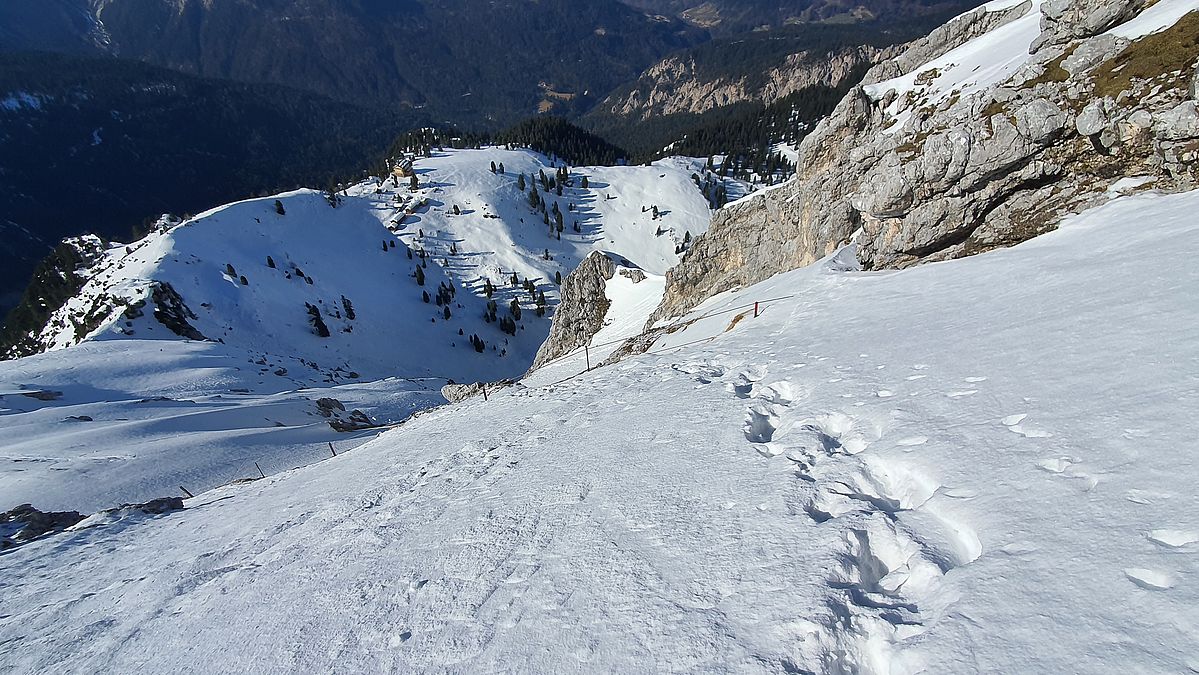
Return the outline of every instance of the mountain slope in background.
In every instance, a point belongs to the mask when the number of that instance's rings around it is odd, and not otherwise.
[[[74,0],[75,12],[90,13],[104,38],[97,51],[208,77],[281,84],[358,104],[376,105],[393,111],[422,106],[437,120],[466,125],[503,126],[548,107],[564,113],[586,110],[599,96],[635,75],[667,52],[692,44],[704,35],[680,23],[649,17],[614,0],[588,2],[507,0],[483,3],[461,0],[382,2],[371,0],[274,0],[230,1],[108,0],[92,3]],[[31,37],[14,46],[47,50],[60,49],[58,34],[69,30],[59,25],[42,39]],[[32,4],[20,3],[4,17],[7,22],[25,21],[41,13]],[[25,6],[30,17],[12,16]]]
[[[627,4],[650,12],[676,17],[692,25],[723,35],[804,23],[853,23],[882,19],[888,22],[960,11],[980,3],[967,0],[932,0],[925,2],[905,2],[901,0],[859,0],[855,2],[844,0],[774,0],[767,2],[756,0],[621,0]]]
[[[553,177],[556,164],[532,151],[489,148],[447,152],[416,160],[420,189],[369,180],[347,188],[334,208],[325,194],[306,190],[226,205],[183,222],[165,221],[139,242],[105,245],[94,237],[72,241],[78,286],[41,325],[19,338],[8,356],[47,353],[0,363],[0,455],[16,459],[0,467],[0,494],[55,507],[88,508],[149,499],[182,483],[194,492],[237,478],[249,455],[270,471],[329,455],[325,443],[333,436],[312,401],[325,396],[342,399],[380,423],[398,423],[414,410],[445,401],[438,392],[448,379],[467,382],[517,377],[528,369],[548,332],[559,294],[557,282],[593,251],[602,251],[643,276],[640,288],[651,289],[634,324],[638,326],[661,297],[662,275],[676,263],[682,242],[705,229],[709,205],[690,177],[702,162],[670,159],[647,167],[575,167],[561,195],[540,185],[540,173]],[[543,214],[529,204],[534,182],[540,197],[563,213],[563,232],[550,235]],[[103,447],[128,433],[138,436],[115,455]],[[133,358],[142,353],[156,365],[140,379]],[[244,451],[227,448],[221,437],[243,438]],[[62,394],[38,399],[41,390]]]
[[[858,82],[870,67],[903,51],[899,45],[922,36],[952,16],[952,11],[852,24],[801,24],[719,38],[687,50],[669,55],[643,72],[637,79],[615,89],[579,122],[632,151],[637,156],[652,156],[676,142],[688,140],[680,154],[736,154],[759,149],[755,146],[794,140],[820,118],[829,114],[848,88]],[[779,117],[787,118],[787,128],[763,130],[755,143],[737,145],[734,127],[769,126]],[[788,108],[788,115],[770,108],[782,104]],[[724,127],[731,133],[708,133]],[[696,131],[707,140],[700,144]]]
[[[306,184],[324,187],[332,177],[359,174],[413,118],[383,114],[289,88],[203,79],[133,62],[46,54],[26,55],[0,54],[0,289],[0,314],[14,306],[34,267],[62,238],[92,231],[106,238],[126,238],[134,227],[155,214],[195,212],[229,200]]]

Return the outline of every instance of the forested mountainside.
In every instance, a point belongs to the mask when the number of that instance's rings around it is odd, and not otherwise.
[[[0,249],[0,313],[12,306],[34,267],[62,238],[91,231],[110,238],[126,238],[133,226],[164,212],[191,213],[229,200],[305,185],[325,186],[335,177],[359,176],[372,157],[381,156],[393,135],[415,122],[411,114],[385,114],[290,88],[205,79],[130,61],[47,54],[0,54]]]
[[[627,4],[650,12],[679,18],[692,25],[706,29],[717,35],[726,35],[789,25],[809,23],[855,23],[877,19],[892,21],[957,12],[980,3],[967,0],[925,0],[918,2],[899,0],[861,0],[854,2],[843,0],[777,0],[770,2],[755,0],[621,0]]]
[[[678,21],[652,17],[613,0],[574,2],[567,0],[503,0],[481,3],[468,0],[405,0],[388,3],[376,0],[103,0],[57,0],[74,10],[68,26],[87,31],[70,44],[90,43],[97,51],[199,75],[249,82],[269,82],[303,89],[360,105],[376,105],[392,110],[417,107],[427,110],[434,119],[474,127],[502,127],[542,110],[570,113],[583,112],[608,91],[631,78],[666,53],[698,42],[705,34]],[[57,50],[67,28],[60,22],[7,47]],[[41,15],[40,3],[18,0],[0,14],[0,24],[21,24]],[[92,18],[92,22],[76,20],[79,13]]]
[[[944,14],[932,13],[884,21],[871,21],[855,24],[802,24],[720,38],[664,58],[632,81],[613,91],[579,122],[639,156],[653,156],[664,151],[699,155],[754,152],[759,144],[797,139],[812,122],[831,111],[832,105],[875,64],[898,53],[899,45],[918,38],[950,17]],[[777,120],[786,117],[792,119],[787,128],[777,128]],[[747,128],[760,128],[746,145]]]

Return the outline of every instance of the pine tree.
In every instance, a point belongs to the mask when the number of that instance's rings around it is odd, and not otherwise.
[[[456,216],[461,215],[461,212],[459,206],[455,204],[452,209],[453,214]]]
[[[588,177],[584,175],[581,179],[581,187],[584,189],[588,189],[589,187]]]
[[[555,284],[557,285],[561,285],[562,281],[561,271],[555,271]]]
[[[430,297],[427,291],[422,291],[422,299],[424,303],[428,304],[430,301]]]
[[[341,298],[341,302],[345,311],[347,319],[352,320],[356,320],[356,313],[352,303],[346,296],[342,295]]]
[[[526,188],[526,184],[525,177],[522,172],[518,177],[517,185],[519,190],[523,192]]]
[[[490,169],[491,173],[495,174],[497,171],[497,167],[495,162],[491,160],[490,165]]]
[[[243,275],[239,278],[240,283],[245,286],[249,286],[247,278]]]
[[[445,305],[443,311],[443,316],[444,320],[448,321],[451,317],[451,311],[448,305]]]
[[[274,204],[277,215],[285,215],[285,209],[280,199],[276,199]]]
[[[512,317],[515,321],[519,321],[521,318],[521,308],[518,300],[514,298],[511,302],[509,307]]]
[[[237,274],[233,266],[227,263],[226,267],[225,272],[228,276],[236,278]]]
[[[499,173],[502,175],[505,174],[505,169],[504,165],[501,161],[498,166]]]
[[[424,286],[425,280],[425,273],[421,267],[417,267],[415,272],[415,276],[418,286]]]
[[[419,188],[419,181],[417,175],[414,173],[410,178],[409,184],[410,190],[414,191]]]
[[[276,269],[276,265],[272,257],[268,255],[266,261],[268,267],[272,269]]]

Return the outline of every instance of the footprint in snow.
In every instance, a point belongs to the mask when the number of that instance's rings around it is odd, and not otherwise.
[[[794,386],[788,381],[784,380],[780,380],[769,385],[757,392],[757,396],[771,403],[782,405],[790,405],[797,397],[797,393]]]
[[[971,396],[979,392],[978,390],[971,389],[969,390],[965,390],[953,391],[946,393],[946,396],[952,398],[959,398]]]
[[[928,375],[920,374],[911,375],[904,378],[909,381],[914,381],[926,378]]]
[[[988,378],[984,376],[973,376],[964,378],[964,381],[968,383],[977,383],[982,382],[987,380]]]

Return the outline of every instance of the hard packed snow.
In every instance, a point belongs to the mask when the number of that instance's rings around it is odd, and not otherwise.
[[[335,459],[200,494],[183,511],[72,531],[31,543],[0,557],[0,661],[11,671],[497,671],[574,672],[668,670],[763,672],[1182,672],[1199,669],[1199,497],[1193,487],[1199,308],[1196,304],[1199,193],[1127,196],[1066,221],[1061,229],[1008,250],[896,272],[858,273],[840,257],[713,299],[682,320],[647,353],[555,384],[528,383],[431,411]]]

